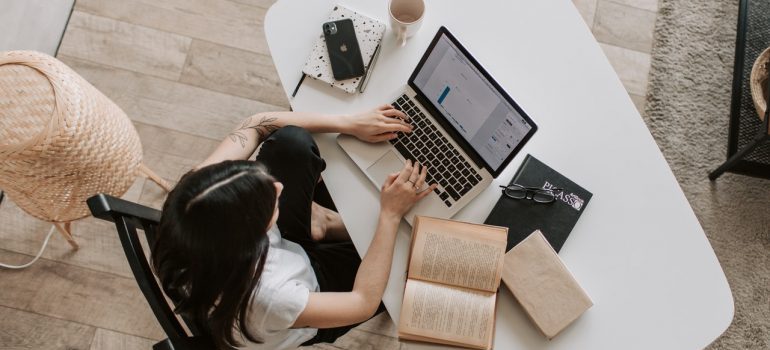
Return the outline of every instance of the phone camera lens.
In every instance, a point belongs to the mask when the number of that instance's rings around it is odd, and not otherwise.
[[[335,23],[325,23],[323,26],[324,33],[328,35],[332,35],[336,34],[337,30]]]

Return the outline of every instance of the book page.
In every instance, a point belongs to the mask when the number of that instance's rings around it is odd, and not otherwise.
[[[499,287],[506,245],[507,230],[503,228],[422,217],[418,217],[415,227],[408,277],[418,279],[463,287],[495,292]]]
[[[426,340],[421,338],[430,338],[480,348],[488,348],[491,343],[494,331],[496,293],[461,288],[416,280],[408,280],[406,286],[399,324],[399,334],[404,338]]]

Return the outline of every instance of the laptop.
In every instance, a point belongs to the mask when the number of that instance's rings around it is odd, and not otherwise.
[[[490,185],[538,128],[531,119],[481,66],[445,27],[441,27],[401,92],[393,101],[392,105],[409,116],[414,129],[411,133],[401,133],[391,141],[374,144],[363,142],[349,135],[340,135],[337,139],[338,144],[379,190],[388,175],[402,169],[407,158],[428,166],[425,189],[429,184],[438,183],[438,188],[418,203],[404,217],[411,224],[416,215],[450,218]]]

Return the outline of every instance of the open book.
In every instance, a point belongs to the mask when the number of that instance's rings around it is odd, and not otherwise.
[[[419,216],[414,221],[408,274],[398,328],[399,338],[483,349],[491,349],[494,337],[495,309],[497,293],[501,280],[507,240],[507,228]]]

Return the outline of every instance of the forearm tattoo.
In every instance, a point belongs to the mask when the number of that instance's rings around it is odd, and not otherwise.
[[[258,138],[257,142],[259,143],[275,131],[280,128],[279,126],[274,124],[277,119],[276,117],[266,116],[262,116],[258,122],[256,121],[257,117],[256,116],[252,116],[241,124],[235,131],[231,132],[228,136],[233,142],[238,143],[244,148],[246,147],[246,143],[248,139],[246,132],[250,129],[256,130]]]

